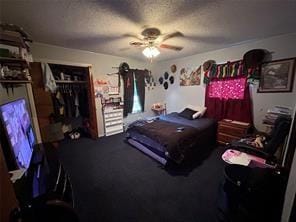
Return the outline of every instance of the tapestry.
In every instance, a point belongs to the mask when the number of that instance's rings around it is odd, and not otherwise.
[[[200,85],[201,77],[201,66],[198,67],[198,68],[194,70],[190,68],[182,68],[180,71],[180,86],[185,86]]]

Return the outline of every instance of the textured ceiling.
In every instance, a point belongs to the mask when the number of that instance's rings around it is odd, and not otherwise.
[[[288,33],[296,32],[296,1],[290,0],[229,0],[225,1],[191,0],[99,0],[95,1],[81,0],[6,0],[0,0],[0,11],[1,21],[16,24],[24,28],[32,37],[34,41],[70,48],[80,49],[95,52],[140,59],[144,59],[140,49],[130,47],[128,42],[136,40],[125,35],[134,33],[138,34],[146,27],[158,27],[163,34],[178,31],[182,32],[185,36],[168,40],[166,43],[185,47],[182,51],[178,52],[162,49],[160,55],[156,60],[165,60],[182,57],[225,47],[245,41]]]

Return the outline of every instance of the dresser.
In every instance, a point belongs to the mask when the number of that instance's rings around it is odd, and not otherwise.
[[[123,132],[123,109],[121,108],[115,108],[109,107],[103,110],[104,120],[105,135],[108,136]]]
[[[250,124],[248,123],[237,121],[230,120],[226,119],[224,119],[218,122],[217,141],[217,142],[221,144],[225,144],[229,143],[234,140],[237,140],[241,138],[246,136],[250,128]]]

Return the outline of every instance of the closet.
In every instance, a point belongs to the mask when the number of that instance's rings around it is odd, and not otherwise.
[[[31,67],[32,85],[37,114],[41,135],[43,141],[52,141],[61,139],[61,133],[69,134],[70,132],[77,131],[79,132],[81,136],[96,138],[98,137],[97,119],[96,117],[93,81],[90,67],[84,67],[60,64],[47,63],[50,70],[55,81],[56,89],[55,91],[45,90],[46,74],[45,76],[42,66],[46,65],[38,62],[34,62],[30,64]]]

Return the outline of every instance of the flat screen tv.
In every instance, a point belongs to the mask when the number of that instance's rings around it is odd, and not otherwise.
[[[10,171],[21,170],[26,171],[29,167],[33,152],[33,148],[35,144],[35,135],[32,126],[29,113],[27,108],[25,99],[21,99],[0,105],[1,132],[1,144],[4,139],[6,143],[3,147],[7,164]]]

